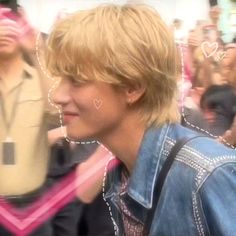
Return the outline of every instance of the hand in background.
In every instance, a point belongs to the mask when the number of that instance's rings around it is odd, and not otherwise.
[[[27,18],[24,10],[22,7],[18,7],[19,20],[17,21],[20,27],[21,31],[20,37],[19,38],[21,46],[28,52],[31,53],[31,52],[35,52],[36,44],[36,40],[38,31],[30,24],[28,19]]]
[[[4,43],[14,42],[12,41],[18,40],[18,41],[23,49],[24,50],[29,53],[34,52],[35,52],[35,46],[37,34],[37,32],[29,23],[29,22],[26,17],[24,10],[20,7],[19,6],[18,13],[18,14],[15,13],[10,10],[12,9],[6,8],[0,8],[0,40],[6,42]]]
[[[18,25],[16,21],[16,15],[13,14],[9,8],[0,8],[0,42],[3,43],[9,43],[13,42],[18,39],[18,38],[20,34],[20,30]]]
[[[198,32],[193,31],[189,33],[188,38],[188,44],[190,48],[196,48],[200,46],[202,42],[201,37],[201,36],[196,33]]]

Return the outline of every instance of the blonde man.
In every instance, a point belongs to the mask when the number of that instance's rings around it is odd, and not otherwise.
[[[167,157],[174,145],[187,136],[196,136],[196,134],[178,125],[179,116],[176,98],[176,78],[179,73],[177,69],[178,58],[173,38],[167,27],[156,12],[148,7],[139,5],[104,5],[94,9],[76,13],[57,23],[51,34],[48,43],[47,64],[52,73],[63,78],[54,95],[55,102],[61,106],[69,138],[80,141],[97,140],[106,146],[122,162],[116,169],[108,174],[105,190],[105,198],[111,208],[111,213],[117,235],[208,235],[233,235],[236,231],[235,221],[236,217],[236,177],[236,157],[234,151],[225,147],[206,137],[193,138],[178,152],[166,178],[158,199],[154,196],[160,187],[160,174]]]

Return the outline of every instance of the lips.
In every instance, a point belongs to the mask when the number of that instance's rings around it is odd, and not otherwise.
[[[71,123],[74,119],[79,117],[78,113],[72,112],[63,112],[63,119],[65,124],[67,124]]]

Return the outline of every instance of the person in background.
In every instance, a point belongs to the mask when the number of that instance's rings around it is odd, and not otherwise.
[[[1,7],[0,10],[0,107],[0,125],[1,129],[0,136],[0,190],[1,200],[6,200],[18,208],[22,209],[37,200],[47,190],[47,182],[46,177],[48,169],[49,157],[49,147],[48,142],[52,135],[56,139],[62,136],[58,129],[48,133],[48,118],[54,115],[51,112],[50,106],[47,101],[48,82],[39,72],[36,67],[29,65],[25,60],[25,52],[31,61],[31,56],[35,54],[35,46],[36,32],[29,24],[21,13],[16,14],[10,8]],[[48,226],[48,221],[44,224],[32,233],[32,235],[42,235],[47,236],[52,235]],[[1,226],[0,231],[0,235],[6,236],[11,234],[8,229]]]
[[[220,66],[221,64],[221,72],[224,79],[236,89],[236,43],[225,44],[225,55],[221,61]]]
[[[185,33],[183,29],[183,21],[179,19],[174,19],[173,22],[173,26],[172,26],[173,28],[175,40],[178,43],[185,43],[186,39],[185,37]]]
[[[210,21],[211,19],[211,24],[215,25],[216,29],[218,27],[218,23],[220,18],[221,11],[222,13],[220,6],[219,8],[218,4],[215,5],[210,7],[209,13]]]
[[[236,112],[236,92],[232,86],[228,85],[213,85],[208,88],[203,94],[200,102],[200,106],[203,112],[203,116],[208,123],[208,127],[205,127],[207,131],[216,136],[221,136],[228,130],[229,130],[233,123]]]

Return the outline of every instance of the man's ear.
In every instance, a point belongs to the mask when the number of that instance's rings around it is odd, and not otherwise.
[[[130,105],[134,104],[140,100],[143,95],[144,95],[146,91],[146,87],[142,85],[136,85],[134,86],[130,86],[125,88],[125,93],[127,104]]]

